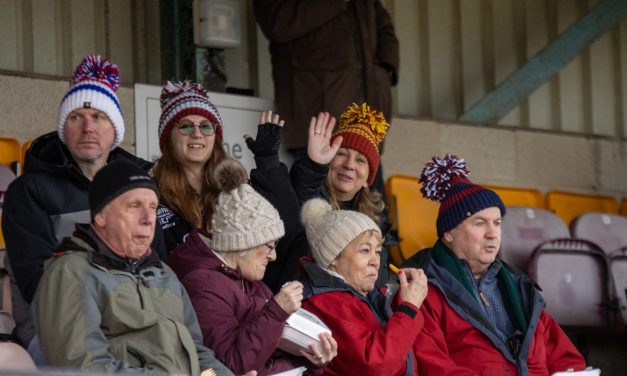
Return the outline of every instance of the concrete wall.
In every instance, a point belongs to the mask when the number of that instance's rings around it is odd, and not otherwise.
[[[467,159],[473,181],[498,185],[521,187],[535,187],[545,192],[554,189],[562,189],[580,192],[612,194],[620,199],[627,196],[627,142],[614,139],[546,131],[494,126],[482,126],[406,118],[395,118],[388,136],[383,159],[385,177],[399,173],[417,176],[426,162],[434,155],[442,156],[447,153],[457,154]],[[0,137],[12,137],[23,143],[56,128],[58,106],[68,87],[68,82],[55,79],[0,75],[0,86],[4,95],[0,96]],[[134,152],[135,141],[133,88],[121,87],[118,93],[126,121],[126,135],[122,147]]]
[[[430,158],[436,155],[442,157],[448,153],[464,157],[471,172],[470,178],[475,182],[506,186],[536,188],[544,192],[557,189],[585,193],[597,193],[613,195],[620,199],[627,197],[627,142],[603,137],[587,137],[581,135],[493,126],[482,126],[401,118],[395,118],[387,138],[383,158],[384,174],[386,178],[397,173],[417,176]]]

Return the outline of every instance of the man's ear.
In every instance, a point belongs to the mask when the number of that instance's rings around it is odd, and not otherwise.
[[[443,235],[444,240],[448,243],[452,243],[454,237],[453,236],[450,232],[445,232]]]
[[[94,216],[93,221],[96,226],[101,228],[106,226],[106,221],[104,217],[101,212],[99,212]]]

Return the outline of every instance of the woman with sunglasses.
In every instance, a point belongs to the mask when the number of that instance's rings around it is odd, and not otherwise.
[[[199,321],[205,345],[214,350],[216,357],[237,375],[249,370],[256,370],[259,376],[274,374],[303,365],[314,368],[323,367],[337,354],[337,343],[328,333],[320,336],[323,351],[318,351],[313,345],[307,350],[301,350],[301,358],[274,354],[287,318],[300,307],[303,296],[303,285],[298,282],[286,283],[274,297],[262,280],[268,264],[276,259],[276,243],[285,233],[284,224],[277,210],[248,184],[246,170],[238,163],[230,158],[217,165],[213,177],[220,190],[216,205],[213,212],[211,237],[197,230],[193,230],[184,243],[173,251],[168,262],[183,284],[190,297]]]
[[[200,84],[188,81],[176,82],[167,81],[162,90],[160,100],[162,112],[159,123],[159,143],[162,156],[157,160],[154,175],[161,194],[161,203],[157,214],[159,225],[163,231],[166,247],[168,253],[178,245],[182,244],[191,230],[197,228],[208,233],[210,231],[213,209],[219,192],[210,178],[215,166],[228,157],[222,145],[222,121],[218,110],[208,99],[206,91]]]

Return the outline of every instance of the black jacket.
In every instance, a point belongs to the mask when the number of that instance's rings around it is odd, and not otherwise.
[[[91,219],[88,200],[88,194],[91,181],[85,177],[68,150],[58,137],[57,132],[51,132],[40,137],[34,141],[25,158],[24,174],[12,182],[8,189],[4,200],[2,229],[5,239],[8,257],[19,289],[27,302],[31,302],[42,274],[44,262],[51,257],[55,248],[63,238],[72,234],[76,223],[88,223]],[[147,171],[152,167],[152,163],[136,157],[118,147],[111,151],[108,161],[127,160],[136,163]],[[153,249],[162,256],[164,251],[163,239],[160,231],[156,231]]]
[[[307,200],[317,197],[327,199],[329,198],[324,185],[329,170],[328,165],[324,165],[316,163],[306,156],[293,162],[290,174],[291,182],[298,199],[301,206]],[[384,240],[381,255],[381,261],[377,283],[378,288],[384,286],[388,281],[388,248],[390,244],[393,244],[394,240],[390,233],[391,227],[384,210],[379,217],[379,226]],[[340,207],[345,210],[354,210],[351,203],[340,203]]]

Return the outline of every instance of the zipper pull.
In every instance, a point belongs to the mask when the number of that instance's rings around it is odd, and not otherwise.
[[[489,308],[490,307],[490,303],[489,302],[483,293],[484,292],[480,292],[479,295],[484,305]]]

